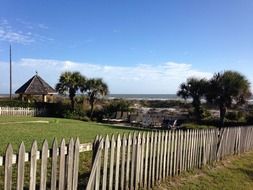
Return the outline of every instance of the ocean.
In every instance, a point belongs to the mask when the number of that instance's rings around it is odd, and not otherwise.
[[[175,94],[110,94],[106,97],[109,99],[118,99],[135,100],[183,100],[183,99],[179,97]],[[248,100],[249,104],[253,104],[253,96]],[[0,94],[0,97],[7,97],[10,95],[8,94]],[[15,94],[12,95],[15,96]]]
[[[175,94],[111,94],[106,97],[109,99],[118,99],[135,100],[183,100],[183,99],[179,97]],[[253,96],[251,96],[251,97],[248,101],[249,104],[253,104]],[[192,99],[188,99],[188,101],[190,100]]]
[[[109,100],[110,99],[119,99],[136,100],[180,100],[182,99],[175,94],[111,94],[107,96]]]

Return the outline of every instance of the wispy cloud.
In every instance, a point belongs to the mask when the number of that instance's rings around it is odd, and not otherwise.
[[[17,28],[17,27],[14,28],[8,20],[4,19],[0,19],[0,41],[6,41],[6,42],[22,44],[26,45],[31,43],[36,42],[53,41],[54,39],[49,37],[43,36],[34,30],[39,28],[42,29],[48,29],[48,27],[46,25],[42,24],[38,24],[36,25],[26,21],[19,19],[16,21],[22,25],[16,25],[20,27]]]
[[[47,25],[43,24],[39,23],[41,24],[38,24],[38,27],[42,29],[48,29],[49,27]]]
[[[113,33],[119,33],[121,31],[118,29],[113,29],[113,31],[112,29]]]
[[[67,70],[74,71],[79,71],[87,77],[102,77],[109,85],[111,93],[175,93],[177,90],[180,83],[186,80],[186,78],[193,76],[198,77],[204,77],[208,78],[212,76],[212,74],[208,72],[204,72],[193,68],[191,64],[171,62],[162,63],[157,65],[148,65],[144,64],[131,66],[119,66],[105,65],[67,61],[44,59],[35,59],[25,58],[14,63],[14,79],[16,88],[21,85],[38,71],[40,75],[44,78],[53,86],[57,83],[58,78],[61,73]],[[2,75],[0,82],[6,79]],[[22,75],[19,74],[20,70],[23,70]]]
[[[50,28],[46,25],[42,23],[36,24],[29,22],[20,18],[16,19],[16,21],[24,26],[25,28],[30,29],[34,29],[38,28],[43,29],[48,29]]]
[[[5,19],[1,19],[0,22],[0,40],[3,41],[13,42],[15,43],[26,44],[34,42],[34,40],[31,32],[24,32],[20,30],[14,30],[7,20]]]

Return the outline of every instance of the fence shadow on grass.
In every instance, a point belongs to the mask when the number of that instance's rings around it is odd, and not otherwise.
[[[247,175],[248,178],[253,181],[253,168],[252,170],[253,166],[252,166],[248,169],[242,168],[236,169],[237,171],[242,173],[246,175]]]

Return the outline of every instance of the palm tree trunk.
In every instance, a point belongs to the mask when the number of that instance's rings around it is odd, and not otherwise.
[[[74,97],[70,97],[71,103],[71,109],[74,110]]]
[[[93,116],[94,106],[94,100],[91,99],[90,102],[90,107],[91,105],[90,112],[90,119],[93,120]]]
[[[226,112],[226,108],[222,103],[220,106],[220,124],[219,128],[221,129],[221,127],[224,127],[224,121]]]
[[[201,116],[200,107],[196,107],[195,106],[194,111],[196,118],[196,120],[199,124],[201,120]]]
[[[200,98],[194,98],[193,102],[192,103],[192,104],[194,108],[194,112],[196,119],[196,120],[199,124],[201,120],[201,108],[200,107],[201,103],[199,99]]]

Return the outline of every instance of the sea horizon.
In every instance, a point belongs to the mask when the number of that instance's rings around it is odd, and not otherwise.
[[[129,94],[131,93],[127,94],[114,93],[107,95],[106,98],[111,99],[117,99],[134,100],[158,100],[162,101],[171,100],[184,100],[183,98],[179,97],[175,94]],[[5,93],[7,94],[0,94],[0,98],[7,97],[9,97],[9,94]],[[251,104],[253,104],[253,96],[251,96],[251,98],[247,101]],[[16,94],[12,94],[13,97],[17,95]],[[191,98],[187,99],[190,100]],[[79,95],[78,93],[77,96]]]

